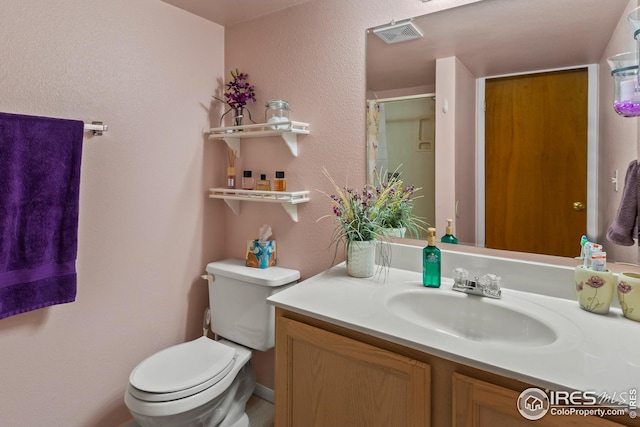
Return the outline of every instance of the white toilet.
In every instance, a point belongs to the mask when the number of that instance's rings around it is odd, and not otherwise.
[[[245,410],[245,406],[255,387],[255,380],[249,360],[251,356],[251,349],[264,351],[274,347],[274,308],[266,303],[266,298],[296,282],[300,276],[299,271],[277,267],[262,269],[246,267],[244,261],[231,259],[208,264],[206,268],[209,291],[209,306],[211,314],[211,328],[220,340],[216,341],[205,336],[163,350],[145,359],[132,370],[125,395],[125,403],[138,425],[145,427],[167,426],[194,427],[249,427],[249,422]]]

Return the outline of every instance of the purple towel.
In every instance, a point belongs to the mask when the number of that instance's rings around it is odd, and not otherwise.
[[[638,191],[640,190],[640,167],[635,159],[629,165],[626,173],[623,191],[619,207],[613,222],[608,229],[606,236],[607,240],[618,245],[629,246],[633,245],[635,240],[638,236],[638,221],[639,207],[638,203],[640,202]]]
[[[79,187],[84,123],[78,121],[0,113],[0,319],[20,313],[45,307],[74,301],[76,294],[76,269]]]

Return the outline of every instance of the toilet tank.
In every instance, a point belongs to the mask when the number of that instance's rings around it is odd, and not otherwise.
[[[267,303],[266,299],[273,294],[285,289],[289,286],[295,284],[300,277],[299,271],[275,266],[264,269],[245,267],[245,260],[230,259],[209,263],[206,268],[208,274],[209,304],[211,315],[211,328],[217,335],[250,348],[262,351],[268,350],[274,346],[275,328],[275,308]]]

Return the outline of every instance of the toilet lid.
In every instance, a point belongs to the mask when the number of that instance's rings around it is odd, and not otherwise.
[[[144,392],[162,394],[179,392],[205,384],[209,387],[219,381],[230,371],[236,357],[236,351],[232,348],[224,345],[206,337],[201,337],[196,340],[170,347],[151,356],[139,363],[130,375],[129,381],[132,386]]]

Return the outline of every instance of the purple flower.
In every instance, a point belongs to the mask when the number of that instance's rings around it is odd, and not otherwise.
[[[576,284],[576,290],[578,291],[582,291],[583,289],[583,282],[579,282],[577,283]]]
[[[587,280],[587,285],[595,289],[602,287],[605,283],[605,281],[599,277],[597,276],[592,276],[591,278]]]
[[[225,85],[226,89],[224,95],[225,101],[232,109],[236,110],[244,108],[247,104],[249,102],[255,103],[255,87],[247,82],[246,81],[248,75],[245,73],[240,73],[237,69],[231,72],[233,79]]]
[[[632,290],[632,286],[626,282],[625,281],[621,281],[618,285],[618,291],[624,294],[626,294]]]
[[[342,212],[339,206],[334,206],[333,209],[334,214],[339,217],[340,216],[342,216]]]

